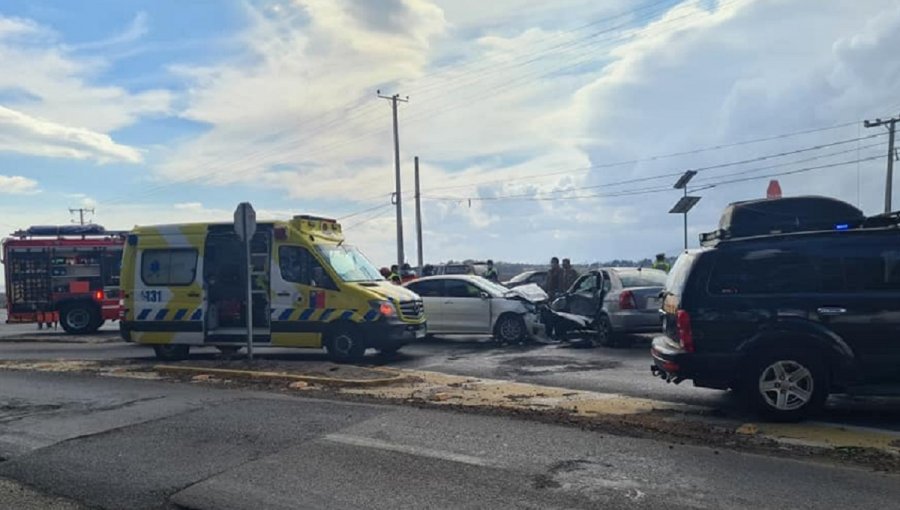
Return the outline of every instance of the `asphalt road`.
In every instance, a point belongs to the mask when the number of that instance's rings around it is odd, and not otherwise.
[[[891,508],[900,497],[900,477],[856,469],[601,434],[522,420],[405,407],[337,402],[200,385],[65,374],[0,372],[0,477],[26,485],[48,496],[62,496],[91,507],[224,509],[481,508]],[[0,500],[17,506],[14,493]]]
[[[649,338],[635,337],[631,346],[624,348],[576,348],[569,344],[538,344],[498,347],[487,339],[474,337],[455,337],[434,340],[407,346],[393,357],[382,357],[370,352],[365,362],[378,365],[420,369],[460,375],[513,380],[566,388],[623,394],[631,396],[710,407],[725,417],[753,420],[733,393],[693,387],[691,383],[669,384],[650,375]],[[91,338],[106,343],[5,343],[0,333],[0,359],[82,359],[86,360],[139,359],[152,362],[154,358],[151,348],[116,341],[117,335],[113,329]],[[894,430],[900,430],[900,398],[867,398],[833,395],[821,421]],[[260,357],[284,360],[308,360],[325,359],[324,352],[314,350],[259,348],[255,351]],[[192,349],[192,356],[199,358],[218,356],[218,351],[213,348]],[[56,333],[45,336],[58,340],[73,340],[67,335]]]

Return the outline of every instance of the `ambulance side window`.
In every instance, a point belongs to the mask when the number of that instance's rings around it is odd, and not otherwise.
[[[309,251],[302,247],[294,246],[280,246],[279,251],[279,266],[282,277],[285,281],[308,285],[313,287],[336,290],[336,286],[319,262]]]
[[[196,249],[149,249],[143,251],[141,258],[141,276],[144,284],[150,286],[182,286],[189,285],[195,281],[198,253]]]

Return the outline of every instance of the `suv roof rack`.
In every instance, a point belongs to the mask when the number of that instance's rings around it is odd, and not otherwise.
[[[830,197],[812,196],[802,196],[777,199],[764,199],[736,202],[728,205],[723,212],[717,230],[700,234],[700,245],[708,246],[724,240],[785,233],[817,231],[844,230],[862,227],[867,220],[862,211],[848,203]]]

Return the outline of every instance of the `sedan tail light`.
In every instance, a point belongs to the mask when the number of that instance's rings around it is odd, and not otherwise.
[[[631,291],[625,290],[619,296],[619,308],[622,310],[632,310],[637,308],[635,300],[634,295]]]
[[[676,314],[676,325],[680,343],[684,350],[688,352],[694,352],[695,348],[693,338],[691,320],[690,315],[685,310],[678,310]]]

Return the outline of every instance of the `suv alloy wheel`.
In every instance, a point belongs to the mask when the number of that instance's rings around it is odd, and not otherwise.
[[[827,371],[821,358],[815,354],[801,351],[775,350],[764,352],[752,358],[745,371],[743,383],[745,393],[759,413],[768,418],[779,421],[796,421],[821,409],[827,398],[829,389]]]

